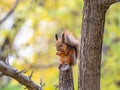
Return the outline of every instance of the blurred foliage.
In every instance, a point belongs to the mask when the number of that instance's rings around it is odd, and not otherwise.
[[[102,69],[101,72],[102,76],[101,74],[101,90],[120,90],[120,3],[116,3],[118,4],[113,4],[109,9],[107,12],[106,17],[105,30],[104,34],[103,51]]]
[[[20,0],[19,4],[14,12],[9,16],[5,22],[0,25],[0,46],[1,48],[7,38],[9,38],[11,49],[6,54],[5,49],[2,53],[6,55],[7,54],[9,54],[10,64],[19,70],[25,69],[29,71],[25,75],[29,75],[32,70],[34,71],[32,79],[37,83],[39,84],[40,80],[41,77],[46,84],[44,88],[46,90],[55,90],[54,85],[59,83],[58,82],[58,69],[56,63],[58,63],[58,59],[56,55],[55,54],[55,40],[54,36],[56,32],[62,32],[63,29],[67,27],[77,38],[80,38],[80,35],[82,20],[83,0],[28,0]],[[120,55],[120,21],[120,3],[111,6],[107,13],[106,17],[105,28],[103,44],[102,64],[101,77],[101,90],[119,90],[120,86]],[[14,0],[0,0],[0,20],[6,15],[13,6],[14,4]],[[15,88],[17,90],[24,90],[24,87],[20,86],[16,81],[12,80],[10,83],[4,90],[11,90]],[[75,90],[77,90],[78,77],[77,71],[78,73],[77,66],[75,66],[74,69],[74,74],[75,82],[74,80],[75,86]]]
[[[12,82],[3,89],[1,90],[14,90],[14,89],[18,90],[22,90],[22,87],[21,86],[16,84],[12,84]]]

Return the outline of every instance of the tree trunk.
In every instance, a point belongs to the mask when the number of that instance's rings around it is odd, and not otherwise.
[[[82,27],[81,38],[80,53],[79,70],[79,81],[78,79],[79,87],[78,85],[79,90],[100,90],[100,72],[101,56],[102,45],[103,35],[104,29],[105,15],[107,8],[100,4],[100,1],[102,0],[84,0],[84,6],[82,22]]]
[[[59,84],[60,85],[59,90],[74,90],[73,76],[72,73],[72,67],[71,67],[66,71],[61,71],[63,70],[59,69]]]
[[[84,0],[84,6],[82,22],[81,40],[80,49],[80,59],[78,63],[79,63],[79,71],[78,90],[100,90],[100,70],[101,58],[102,44],[104,28],[105,16],[107,10],[111,4],[115,3],[120,2],[120,0]]]

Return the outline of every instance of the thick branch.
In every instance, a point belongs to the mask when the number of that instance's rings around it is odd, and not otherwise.
[[[16,1],[13,7],[8,13],[1,21],[0,19],[0,24],[1,24],[13,13],[19,2],[19,0],[16,0]]]
[[[103,3],[105,5],[111,6],[110,5],[115,3],[120,2],[120,0],[104,0]]]
[[[14,68],[10,67],[12,66],[7,65],[0,61],[0,72],[4,73],[3,74],[11,77],[18,81],[19,83],[27,87],[28,89],[29,90],[40,90],[40,87],[32,81],[29,77],[25,76],[22,72],[20,72]]]

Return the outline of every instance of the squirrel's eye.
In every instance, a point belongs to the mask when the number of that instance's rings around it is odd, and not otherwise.
[[[61,48],[63,45],[60,45]]]

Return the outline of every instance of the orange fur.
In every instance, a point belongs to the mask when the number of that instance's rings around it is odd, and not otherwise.
[[[56,33],[56,51],[57,49],[56,55],[58,55],[60,63],[60,66],[62,64],[66,64],[73,65],[77,62],[76,61],[78,54],[79,51],[76,49],[79,49],[79,40],[76,39],[72,34],[67,31],[69,30],[65,30],[62,34],[60,39],[58,39],[58,35]]]

